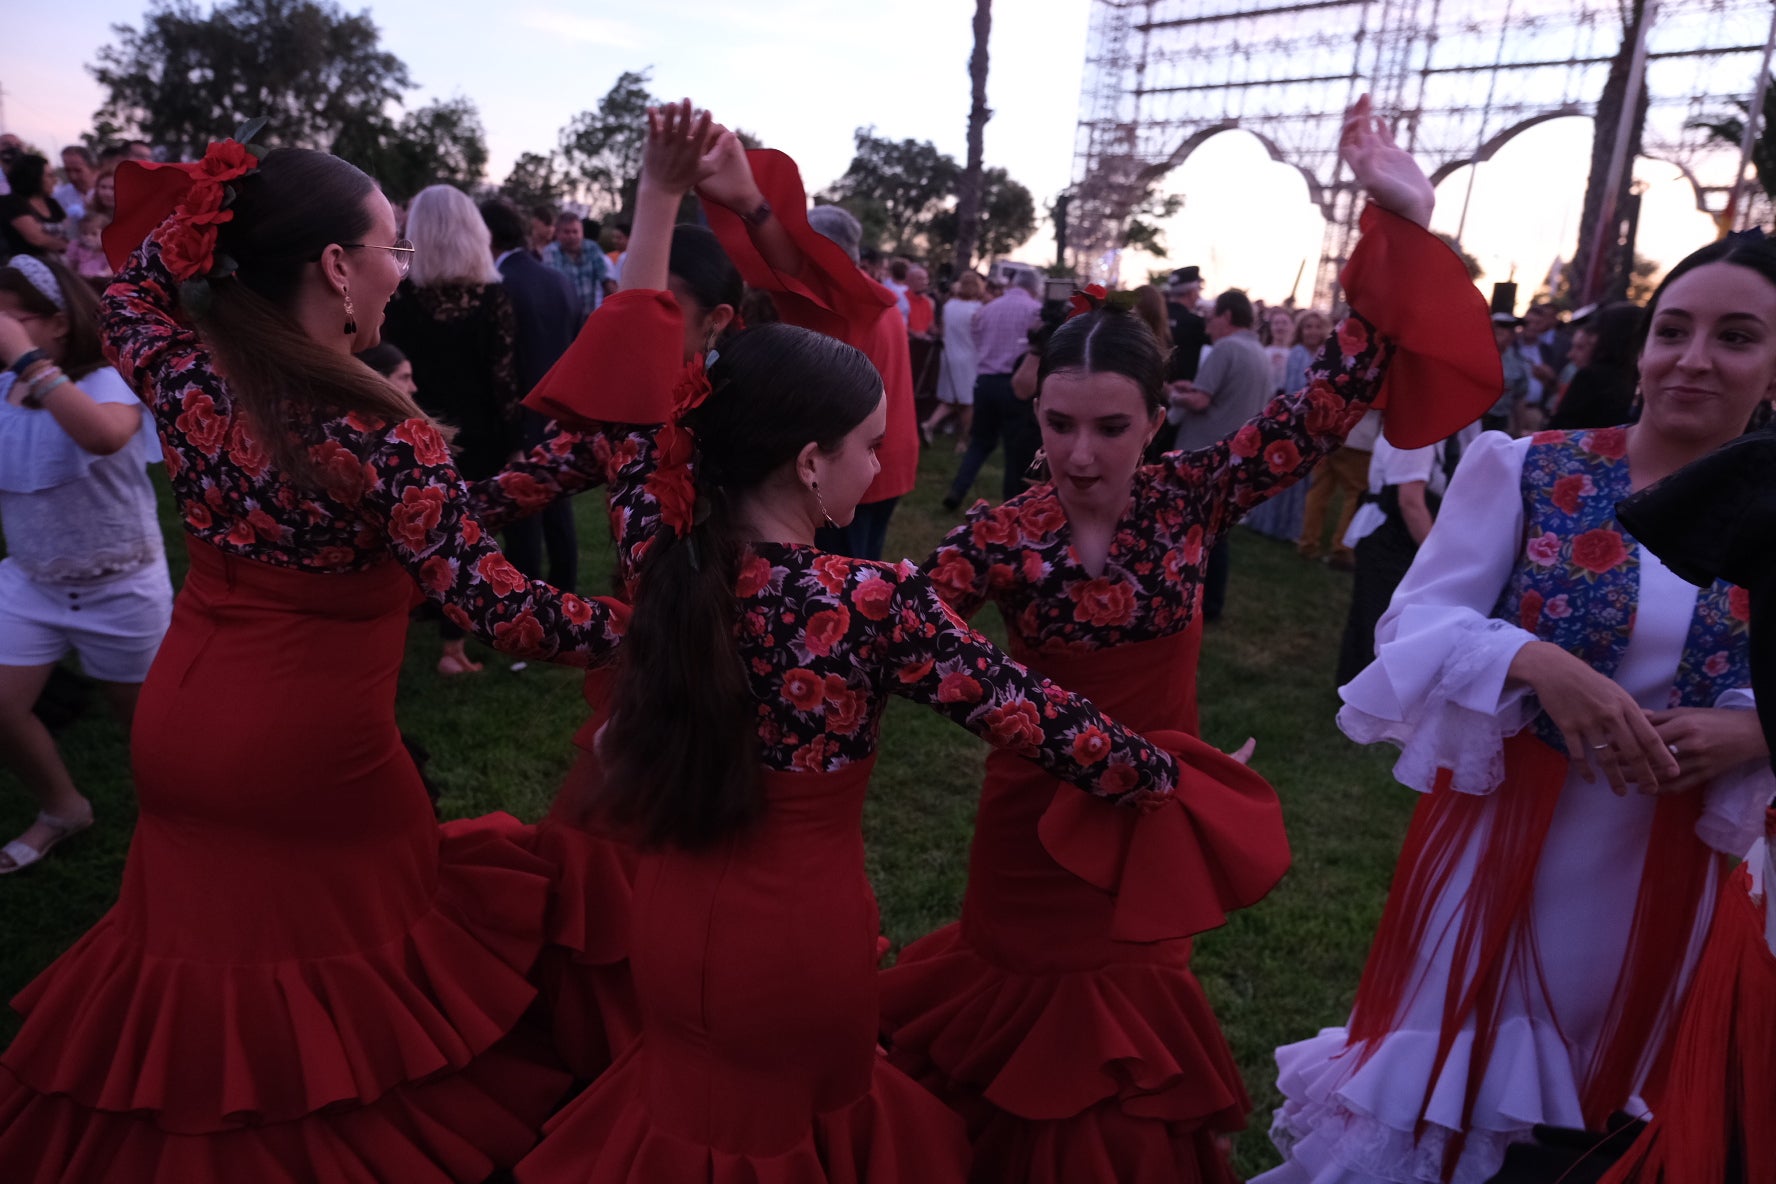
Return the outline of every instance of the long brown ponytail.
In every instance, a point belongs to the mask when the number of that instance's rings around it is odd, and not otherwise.
[[[811,440],[831,453],[882,399],[883,380],[862,352],[824,335],[778,323],[742,332],[723,347],[709,374],[713,393],[685,421],[699,440],[695,482],[704,507],[686,539],[662,535],[645,559],[612,693],[614,708],[601,748],[608,776],[597,809],[648,845],[704,846],[754,821],[764,808],[757,781],[755,702],[736,636],[739,603],[734,589],[748,545],[735,500],[790,465]]]

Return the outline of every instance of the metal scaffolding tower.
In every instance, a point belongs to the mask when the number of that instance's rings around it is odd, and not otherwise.
[[[1483,162],[1527,127],[1561,116],[1597,116],[1613,66],[1623,76],[1641,31],[1647,105],[1620,122],[1644,155],[1676,164],[1694,184],[1699,209],[1744,225],[1767,210],[1744,198],[1728,213],[1747,155],[1687,125],[1696,119],[1734,113],[1733,103],[1759,97],[1776,39],[1776,5],[1770,0],[1093,0],[1076,144],[1070,244],[1079,271],[1099,280],[1116,280],[1123,233],[1138,205],[1198,146],[1219,132],[1240,128],[1255,135],[1276,159],[1298,168],[1327,221],[1314,297],[1329,301],[1353,236],[1359,204],[1335,154],[1343,109],[1365,90],[1394,121],[1397,138],[1438,181],[1465,164]],[[1610,223],[1613,199],[1597,220]],[[1599,155],[1609,157],[1610,127]]]

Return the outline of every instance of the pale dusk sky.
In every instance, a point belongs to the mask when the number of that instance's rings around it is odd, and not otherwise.
[[[826,0],[770,0],[749,6],[713,0],[623,6],[601,0],[519,0],[493,5],[456,0],[346,0],[346,11],[369,10],[386,47],[404,60],[418,85],[407,103],[464,94],[479,106],[491,150],[490,180],[498,182],[520,152],[548,150],[571,115],[594,105],[623,70],[651,68],[654,94],[688,96],[796,158],[811,189],[823,187],[845,171],[855,128],[872,125],[881,136],[927,140],[961,160],[965,153],[973,0],[903,0],[891,7]],[[1125,256],[1123,282],[1138,283],[1149,268],[1199,264],[1211,289],[1239,285],[1270,301],[1284,298],[1306,258],[1301,298],[1307,297],[1323,226],[1297,172],[1274,162],[1252,137],[1231,133],[1213,137],[1167,179],[1167,189],[1186,194],[1186,207],[1168,227],[1169,260]],[[985,156],[1031,189],[1041,210],[1071,181],[1089,0],[1000,0],[994,15]],[[1570,255],[1588,159],[1589,121],[1569,118],[1544,124],[1510,142],[1476,177],[1464,242],[1485,268],[1484,285],[1515,272],[1525,299],[1559,255]],[[117,23],[141,25],[141,0],[62,0],[54,5],[10,4],[0,45],[1,127],[50,152],[78,138],[100,101],[100,90],[86,69]],[[1636,174],[1648,182],[1639,251],[1667,266],[1715,233],[1672,167],[1642,160]],[[1436,229],[1455,230],[1468,184],[1464,169],[1440,185]],[[1047,223],[1016,257],[1041,264],[1054,256]]]

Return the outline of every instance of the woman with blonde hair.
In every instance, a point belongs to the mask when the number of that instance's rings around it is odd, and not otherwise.
[[[956,418],[961,439],[968,439],[972,418],[973,393],[978,367],[978,348],[974,334],[975,318],[985,300],[985,282],[977,272],[963,273],[943,307],[940,322],[943,345],[943,357],[937,392],[938,406],[921,426],[921,434],[927,444],[934,440],[939,427],[952,416]]]
[[[409,204],[406,232],[414,247],[411,269],[389,306],[382,336],[409,357],[422,409],[457,430],[452,449],[457,467],[467,481],[491,477],[520,445],[515,357],[516,328],[513,307],[495,266],[490,235],[473,200],[459,190],[442,184],[423,189]],[[440,626],[444,642],[437,669],[441,675],[458,675],[482,669],[466,655],[464,630],[448,619]]]

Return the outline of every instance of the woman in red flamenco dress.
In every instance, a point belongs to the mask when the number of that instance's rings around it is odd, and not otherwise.
[[[383,307],[405,268],[391,208],[364,173],[325,153],[285,149],[266,154],[228,140],[195,165],[123,171],[113,258],[140,244],[103,298],[106,352],[155,413],[192,563],[163,646],[143,688],[131,745],[140,812],[117,906],[14,1000],[25,1024],[0,1061],[0,1177],[9,1183],[476,1182],[525,1153],[569,1078],[521,1041],[517,1026],[536,993],[526,976],[541,945],[551,867],[520,845],[523,827],[504,815],[439,827],[395,725],[394,700],[415,586],[467,629],[516,656],[582,663],[614,652],[624,609],[526,581],[488,539],[437,426],[350,354],[376,343]],[[511,508],[559,494],[587,459],[558,440],[508,499],[496,481],[481,496]]]
[[[1289,865],[1277,796],[1256,774],[1213,793],[1176,794],[1161,810],[1119,813],[998,752],[989,755],[961,920],[909,945],[882,978],[883,1029],[893,1063],[928,1085],[969,1120],[977,1182],[1144,1184],[1232,1180],[1222,1137],[1243,1127],[1250,1099],[1190,962],[1192,938],[1266,895]],[[1139,728],[1196,731],[1195,670],[1201,627],[1198,609],[1206,554],[1246,511],[1310,473],[1374,402],[1389,364],[1437,386],[1439,406],[1401,404],[1389,412],[1395,430],[1434,440],[1480,413],[1497,381],[1483,304],[1453,255],[1425,230],[1433,197],[1422,173],[1369,118],[1365,99],[1346,122],[1343,154],[1372,198],[1362,242],[1342,279],[1354,311],[1321,351],[1302,393],[1280,397],[1226,442],[1140,467],[1141,454],[1164,418],[1164,358],[1150,331],[1131,315],[1078,298],[1076,315],[1057,329],[1041,355],[1037,410],[1050,479],[995,508],[981,502],[924,565],[940,594],[965,617],[993,601],[1005,619],[1012,655]],[[1449,309],[1429,335],[1413,307]]]
[[[847,522],[877,471],[874,452],[887,418],[881,378],[862,353],[830,337],[782,324],[738,334],[708,367],[681,368],[682,316],[665,285],[667,232],[682,197],[710,161],[712,128],[685,105],[653,114],[624,282],[531,400],[573,427],[606,432],[628,423],[607,487],[621,564],[641,574],[599,750],[605,770],[600,812],[636,842],[632,967],[642,1031],[604,1075],[557,1116],[515,1173],[523,1183],[702,1180],[726,1184],[812,1184],[819,1181],[961,1184],[968,1154],[959,1119],[876,1056],[875,904],[864,872],[860,818],[888,696],[912,698],[1098,796],[1138,806],[1226,771],[1227,757],[1176,737],[1208,773],[1176,759],[1008,659],[945,607],[928,580],[907,567],[822,553],[810,544],[821,521]]]
[[[585,810],[603,780],[594,739],[608,718],[610,665],[588,669],[583,688],[591,713],[574,737],[575,757],[548,815],[536,825],[535,848],[556,870],[548,916],[548,941],[532,974],[543,996],[555,1051],[578,1080],[589,1081],[603,1071],[639,1033],[640,1019],[629,970],[631,932],[627,918],[637,852]],[[684,318],[681,359],[685,364],[731,337],[745,286],[710,229],[682,222],[672,227],[667,284]],[[572,440],[571,456],[590,455],[598,469],[586,478],[602,482],[610,462],[625,463],[644,440],[620,425],[605,425],[584,435],[557,432],[556,440]],[[622,597],[632,600],[637,572],[632,564],[621,567]],[[602,376],[629,350],[625,344],[621,352],[603,358],[589,373]],[[510,501],[511,491],[492,482],[470,487]],[[523,482],[523,474],[507,469],[506,484]],[[504,513],[504,504],[494,504],[492,512]]]

